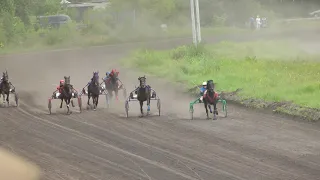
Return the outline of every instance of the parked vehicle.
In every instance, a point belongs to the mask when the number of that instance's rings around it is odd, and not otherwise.
[[[314,11],[308,14],[311,16],[316,18],[319,17],[320,17],[320,10],[316,10],[318,11]]]
[[[39,16],[37,17],[36,28],[58,28],[62,25],[71,22],[71,18],[67,15],[62,14],[58,15],[42,16]]]

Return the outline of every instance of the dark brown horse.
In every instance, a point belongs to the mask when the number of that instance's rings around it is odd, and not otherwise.
[[[3,103],[4,105],[6,100],[8,107],[9,105],[9,98],[11,83],[10,84],[9,79],[7,71],[2,73],[4,74],[3,75],[1,79],[0,88],[0,93],[3,97]],[[5,97],[6,95],[6,99]]]
[[[218,115],[217,107],[218,99],[219,101],[219,96],[217,92],[215,92],[214,87],[215,87],[213,81],[214,80],[208,80],[207,83],[207,89],[204,93],[203,97],[203,101],[207,116],[207,119],[209,119],[208,108],[209,106],[210,112],[211,114],[212,112],[211,106],[212,104],[214,108],[213,115],[213,120],[215,120],[217,119],[216,115]]]
[[[99,73],[100,72],[93,72],[93,76],[90,83],[89,82],[88,89],[88,100],[87,105],[90,105],[90,99],[92,96],[93,103],[93,107],[94,105],[93,109],[96,110],[98,104],[100,92],[99,74]]]
[[[119,81],[118,76],[119,72],[115,71],[114,69],[111,74],[110,72],[109,78],[105,80],[105,85],[107,92],[108,90],[108,94],[111,100],[113,96],[113,90],[115,93],[116,99],[119,100],[118,96],[119,86]]]
[[[65,81],[65,85],[64,83],[62,91],[60,98],[61,98],[61,103],[60,108],[62,108],[63,99],[64,100],[65,100],[67,107],[67,114],[70,114],[71,113],[69,105],[71,101],[72,106],[75,107],[72,100],[71,100],[73,97],[74,90],[73,85],[70,84],[70,76],[64,76]]]
[[[151,87],[148,85],[146,85],[146,78],[144,75],[143,77],[139,77],[138,79],[140,83],[138,88],[136,89],[137,99],[140,103],[141,118],[144,115],[143,110],[143,105],[144,101],[147,101],[147,113],[149,114],[150,109],[151,93]]]

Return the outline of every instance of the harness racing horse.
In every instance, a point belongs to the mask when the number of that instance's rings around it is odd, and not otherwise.
[[[87,104],[90,105],[89,101],[91,97],[92,97],[94,108],[94,110],[96,110],[96,106],[97,108],[100,93],[100,89],[99,76],[99,72],[93,72],[93,76],[90,83],[88,87],[88,100]]]
[[[109,96],[112,100],[113,94],[113,90],[115,93],[116,99],[119,100],[118,97],[119,86],[118,77],[118,73],[114,73],[113,75],[108,78],[105,82],[105,86],[107,91],[108,91]]]
[[[215,120],[217,119],[216,115],[218,115],[217,106],[216,108],[219,99],[218,97],[218,93],[214,91],[214,85],[213,80],[208,80],[207,83],[207,88],[205,92],[204,93],[203,97],[203,101],[207,116],[207,119],[209,119],[208,108],[209,106],[210,112],[211,114],[212,112],[212,110],[210,105],[213,105],[214,109],[213,116],[214,114],[213,120]]]
[[[6,100],[8,107],[9,105],[9,100],[10,88],[10,84],[8,75],[7,71],[5,72],[3,72],[2,80],[0,84],[0,93],[3,97],[3,105],[5,102]],[[7,96],[5,99],[5,95]]]
[[[60,108],[62,108],[63,99],[64,100],[65,100],[67,107],[68,111],[67,112],[68,115],[70,112],[70,110],[69,105],[71,100],[72,106],[73,107],[75,107],[72,100],[71,99],[73,96],[73,87],[70,83],[70,76],[64,76],[65,82],[65,84],[63,86],[61,96],[61,103]]]
[[[136,89],[137,99],[140,103],[141,118],[144,115],[143,110],[143,105],[144,101],[147,101],[147,105],[148,107],[147,112],[149,115],[150,108],[151,92],[151,87],[147,85],[146,84],[146,78],[144,75],[143,77],[139,77],[138,79],[140,82],[139,87]]]

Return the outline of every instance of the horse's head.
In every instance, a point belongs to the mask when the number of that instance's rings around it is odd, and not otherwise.
[[[110,73],[111,77],[110,75],[112,82],[116,82],[118,78],[118,72],[116,71],[112,71],[111,75]]]
[[[64,76],[65,81],[65,85],[70,85],[70,76]]]
[[[1,77],[3,77],[2,81],[4,82],[8,82],[9,77],[8,79],[8,73],[7,72],[3,72],[3,76]]]
[[[99,72],[97,71],[98,72],[93,72],[92,82],[97,86],[98,84],[99,86]]]
[[[210,92],[214,92],[214,88],[215,88],[213,80],[208,80],[207,83],[207,90]]]
[[[143,77],[139,77],[138,79],[140,83],[140,87],[145,88],[146,86],[146,78],[144,75]]]

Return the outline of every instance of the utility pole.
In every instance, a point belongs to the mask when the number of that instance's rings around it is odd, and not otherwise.
[[[201,30],[200,19],[199,4],[199,0],[195,0],[196,16],[196,26],[197,24],[196,28],[197,27],[196,29],[197,33],[197,37],[198,43],[201,43],[202,38],[201,37]]]
[[[190,7],[191,13],[192,29],[193,43],[196,47],[198,43],[197,41],[197,37],[196,26],[195,19],[194,4],[194,0],[190,0]]]

